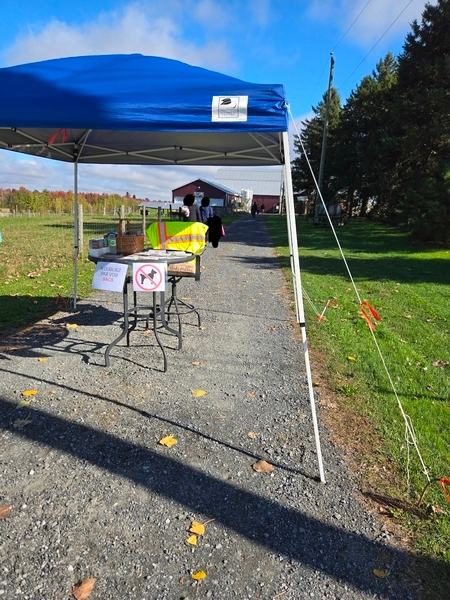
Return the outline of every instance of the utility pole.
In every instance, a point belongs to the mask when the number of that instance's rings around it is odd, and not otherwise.
[[[324,169],[326,150],[328,129],[329,111],[331,96],[331,92],[334,69],[334,58],[333,53],[331,53],[330,66],[329,82],[326,102],[323,138],[319,171],[318,180],[318,188],[320,192],[316,194],[315,209],[315,220],[317,220],[319,212],[319,209],[322,203],[321,201],[320,194],[322,194]]]

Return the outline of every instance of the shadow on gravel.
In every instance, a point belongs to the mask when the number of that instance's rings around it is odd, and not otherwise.
[[[58,347],[59,343],[66,339],[68,335],[68,326],[75,324],[80,327],[93,325],[98,326],[108,326],[122,317],[122,313],[94,305],[86,305],[80,313],[64,313],[60,316],[54,317],[19,330],[11,335],[0,340],[0,359],[7,360],[9,355],[31,358],[39,358],[45,356],[47,351],[56,352],[77,352],[88,357],[87,352],[91,353],[106,344],[102,343],[80,341],[79,343],[75,341],[68,343],[64,348]]]
[[[272,552],[302,563],[313,570],[322,572],[345,585],[392,600],[402,597],[396,584],[408,568],[410,556],[405,552],[358,534],[353,534],[301,512],[301,495],[298,510],[283,505],[283,496],[278,503],[237,487],[229,482],[216,479],[186,464],[170,458],[162,447],[151,450],[81,424],[68,421],[35,409],[30,411],[33,424],[25,429],[14,429],[12,423],[17,414],[11,402],[0,399],[0,411],[3,427],[15,435],[35,441],[88,462],[180,504],[217,522]],[[433,571],[444,568],[443,562],[414,558],[416,572]],[[372,573],[373,568],[385,568],[387,563],[392,578],[375,578]]]

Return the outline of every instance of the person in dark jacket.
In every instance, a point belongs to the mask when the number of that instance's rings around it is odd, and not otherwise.
[[[200,212],[202,219],[203,224],[207,224],[209,218],[211,218],[214,216],[214,212],[211,206],[210,205],[210,199],[207,197],[203,197],[201,201]]]
[[[183,216],[183,221],[198,222],[202,222],[199,205],[195,204],[195,198],[193,194],[187,194],[183,200],[183,206],[181,209]]]
[[[218,215],[214,215],[213,217],[209,218],[207,224],[209,228],[208,231],[208,241],[212,244],[213,248],[217,248],[219,243],[220,238],[224,235],[222,220]]]

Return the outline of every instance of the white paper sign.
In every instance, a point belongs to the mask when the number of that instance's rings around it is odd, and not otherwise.
[[[159,262],[157,263],[143,263],[133,264],[133,291],[140,292],[154,292],[165,291],[166,287],[167,271],[167,262]]]
[[[92,284],[92,288],[96,289],[113,291],[122,292],[123,290],[128,267],[128,265],[111,262],[98,262],[95,271]]]

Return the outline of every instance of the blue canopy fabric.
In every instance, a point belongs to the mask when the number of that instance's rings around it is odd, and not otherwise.
[[[135,54],[73,57],[50,60],[0,69],[0,147],[64,161],[98,163],[143,164],[257,165],[282,164],[281,133],[287,131],[288,116],[284,87],[279,84],[253,84],[209,70],[164,58]]]

